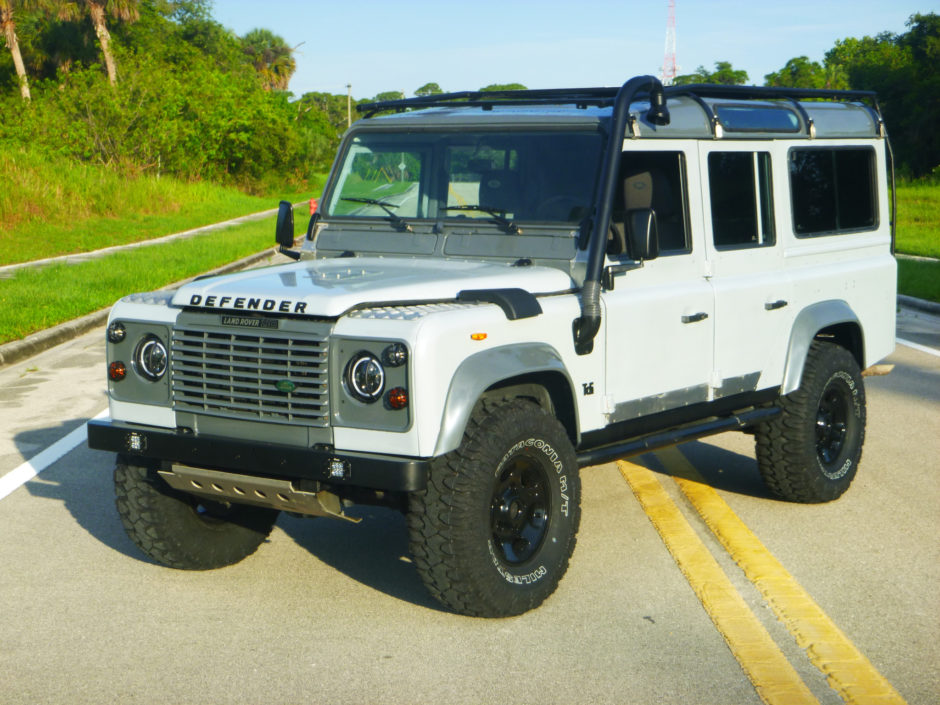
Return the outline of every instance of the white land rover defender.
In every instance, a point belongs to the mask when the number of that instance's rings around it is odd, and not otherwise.
[[[149,557],[177,569],[207,569],[231,564],[252,553],[267,536],[279,512],[342,518],[353,503],[385,504],[406,511],[414,564],[431,593],[451,610],[468,615],[506,617],[534,608],[554,591],[568,564],[579,523],[579,468],[727,430],[753,432],[759,469],[771,491],[787,501],[822,502],[841,496],[857,472],[865,430],[865,394],[860,371],[893,351],[896,275],[889,190],[890,152],[877,102],[871,93],[699,85],[668,87],[645,75],[616,88],[454,93],[364,106],[368,115],[347,132],[301,250],[295,251],[291,206],[282,202],[276,240],[297,262],[191,282],[175,292],[128,295],[113,307],[107,331],[111,420],[89,422],[89,445],[118,453],[115,480],[118,511],[130,537]]]

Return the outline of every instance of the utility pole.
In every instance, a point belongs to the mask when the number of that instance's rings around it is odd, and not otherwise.
[[[351,127],[351,84],[346,84],[347,90],[347,127]]]
[[[668,15],[664,59],[661,74],[661,81],[664,86],[668,86],[672,84],[678,72],[678,67],[676,61],[676,29],[675,0],[668,0]]]

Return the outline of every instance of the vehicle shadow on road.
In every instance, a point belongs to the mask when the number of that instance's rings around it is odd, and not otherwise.
[[[80,526],[96,539],[110,548],[130,557],[150,563],[155,563],[139,551],[125,534],[115,507],[113,481],[114,454],[91,450],[83,442],[46,469],[36,478],[26,483],[24,487],[32,496],[61,501]],[[76,419],[61,423],[52,434],[49,427],[21,433],[13,438],[18,447],[33,448],[36,442],[52,437],[62,437],[76,428]]]
[[[692,441],[679,446],[680,453],[694,466],[704,483],[717,490],[761,499],[776,500],[767,488],[760,475],[757,464],[753,456],[739,453],[702,441]],[[681,476],[681,473],[676,473],[654,454],[646,454],[642,459],[650,461],[646,466],[656,472],[672,476]]]
[[[348,511],[349,515],[363,520],[358,524],[327,518],[298,518],[282,514],[277,525],[300,546],[327,565],[362,584],[393,597],[415,605],[438,611],[444,610],[427,592],[411,560],[408,548],[408,532],[404,517],[400,512],[382,507],[356,506]]]
[[[434,610],[442,609],[426,591],[410,559],[408,551],[408,534],[403,515],[395,510],[378,507],[361,506],[350,509],[350,515],[363,519],[359,524],[324,518],[302,519],[282,514],[277,525],[292,539],[316,558],[360,583],[407,602]],[[25,485],[25,489],[34,496],[61,502],[79,525],[93,537],[110,548],[131,558],[151,564],[156,563],[140,551],[126,535],[115,507],[113,480],[114,454],[87,449],[86,444],[80,444]],[[37,446],[48,445],[48,438],[62,438],[77,427],[77,420],[73,419],[52,427],[47,427],[17,434],[14,444],[32,454]]]

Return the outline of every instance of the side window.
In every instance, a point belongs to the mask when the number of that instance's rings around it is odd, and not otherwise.
[[[615,198],[613,219],[615,239],[610,244],[611,255],[625,252],[624,243],[615,241],[623,236],[623,221],[627,211],[638,209],[652,209],[656,215],[660,255],[687,253],[691,251],[688,233],[686,174],[684,153],[678,151],[638,152],[627,151],[622,155],[619,188]]]
[[[790,151],[789,165],[794,227],[797,236],[805,237],[877,228],[877,217],[875,205],[874,149],[862,147],[858,148],[824,148],[794,149]]]
[[[775,243],[770,156],[767,152],[711,152],[708,156],[708,167],[712,228],[715,247],[719,249],[733,249],[766,246],[771,246]]]

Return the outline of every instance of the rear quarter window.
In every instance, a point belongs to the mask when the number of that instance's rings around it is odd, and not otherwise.
[[[878,223],[875,193],[874,149],[867,147],[839,147],[835,148],[793,148],[789,155],[789,165],[794,231],[799,238],[875,229]]]

